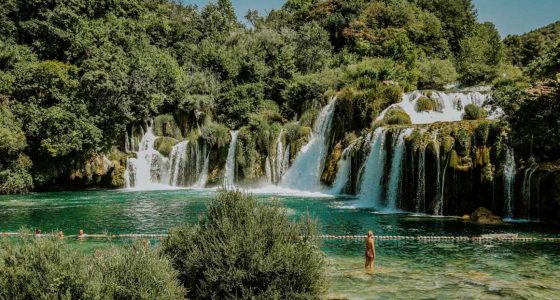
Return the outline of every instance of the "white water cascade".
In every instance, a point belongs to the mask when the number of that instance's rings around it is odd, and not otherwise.
[[[507,217],[511,218],[513,217],[514,193],[514,185],[516,173],[516,167],[514,153],[513,149],[507,146],[506,151],[506,158],[504,168],[504,190],[505,208],[505,212]]]
[[[416,205],[416,212],[423,212],[425,208],[425,178],[426,172],[425,166],[426,152],[426,148],[424,145],[424,149],[419,149],[419,158],[418,167],[417,182]]]
[[[490,96],[487,94],[479,92],[453,92],[451,93],[439,91],[432,91],[430,97],[434,101],[435,107],[434,111],[429,111],[417,112],[416,105],[419,99],[427,96],[427,92],[421,91],[412,91],[414,92],[405,93],[401,102],[392,105],[381,113],[378,120],[381,120],[389,109],[396,107],[400,107],[410,116],[412,124],[429,124],[437,122],[446,122],[459,121],[463,119],[464,111],[464,107],[469,104],[473,104],[483,108]]]
[[[137,158],[129,158],[127,162],[127,166],[125,182],[128,188],[155,189],[159,189],[169,181],[169,164],[168,159],[156,150],[154,148],[156,137],[150,124],[147,129],[138,146]]]
[[[522,187],[522,195],[523,199],[527,206],[527,219],[531,219],[531,187],[532,177],[534,173],[538,168],[538,164],[533,162],[530,168],[528,168],[525,170],[523,182]]]
[[[351,144],[342,151],[341,157],[338,163],[338,168],[336,177],[329,194],[336,195],[340,195],[343,191],[347,184],[350,178],[351,160],[349,156],[349,151],[351,151],[355,144]]]
[[[375,130],[371,139],[370,148],[370,152],[364,166],[365,166],[364,174],[361,179],[359,194],[359,207],[370,207],[379,208],[382,194],[382,181],[384,173],[384,168],[386,153],[385,144],[387,128],[380,127]]]
[[[412,128],[408,128],[397,133],[396,132],[397,136],[393,143],[393,153],[389,178],[389,185],[387,191],[387,198],[388,202],[387,207],[390,210],[396,210],[397,206],[398,188],[400,183],[402,172],[401,166],[403,158],[405,147],[405,138],[411,134],[413,130]]]
[[[183,141],[174,146],[172,150],[170,155],[171,161],[171,165],[170,186],[180,186],[181,182],[181,176],[183,173],[186,160],[188,141]]]
[[[309,143],[302,148],[292,165],[283,176],[280,186],[287,188],[308,191],[319,191],[321,188],[320,178],[327,152],[327,139],[329,135],[335,106],[336,99],[334,97],[321,111],[315,123]]]
[[[235,184],[235,158],[237,142],[237,138],[240,131],[230,131],[231,139],[230,144],[228,150],[227,158],[225,167],[224,184],[225,187],[233,187]]]

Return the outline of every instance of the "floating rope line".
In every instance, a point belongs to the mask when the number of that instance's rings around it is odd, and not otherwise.
[[[399,241],[397,240],[410,241],[435,242],[436,241],[456,241],[454,242],[465,241],[479,242],[498,241],[529,242],[560,242],[560,237],[520,237],[515,234],[490,234],[478,236],[373,236],[376,240]],[[83,235],[64,235],[64,238],[85,239],[91,238],[92,239],[163,239],[168,237],[168,234],[85,234]],[[362,240],[368,237],[365,235],[319,235],[318,238],[325,240]],[[60,237],[57,233],[50,234],[37,234],[29,233],[23,234],[15,232],[0,232],[0,236],[9,237],[27,236],[46,237]]]

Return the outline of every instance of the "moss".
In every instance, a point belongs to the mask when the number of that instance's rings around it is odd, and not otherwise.
[[[455,139],[453,137],[449,136],[445,136],[443,139],[443,141],[442,145],[444,153],[447,153],[451,151],[455,143]]]
[[[153,126],[155,136],[160,136],[171,137],[177,139],[182,139],[182,133],[173,116],[171,115],[160,115],[155,118]]]
[[[327,159],[325,163],[325,167],[322,174],[321,179],[325,184],[330,185],[335,181],[338,170],[338,163],[342,156],[343,148],[341,143],[338,143],[333,149]]]
[[[487,163],[482,170],[481,177],[482,181],[485,182],[492,182],[494,179],[495,168],[493,164],[489,163]]]
[[[460,129],[456,134],[455,136],[456,142],[456,149],[459,155],[461,156],[465,156],[469,154],[471,146],[471,135],[468,131],[464,129]]]
[[[301,126],[311,127],[312,128],[317,117],[319,113],[319,110],[315,109],[309,109],[303,113],[300,119],[300,122]]]
[[[216,146],[219,148],[221,148],[229,145],[231,138],[230,132],[228,128],[224,125],[218,123],[210,122],[204,126],[201,130],[201,135],[202,139],[206,141],[210,146]]]
[[[124,185],[124,174],[126,169],[126,165],[125,164],[121,164],[121,163],[122,162],[114,160],[116,161],[112,161],[113,165],[113,168],[111,174],[111,185],[114,187],[123,187]]]
[[[434,109],[434,101],[431,99],[427,97],[420,97],[417,101],[415,107],[416,111],[419,112],[433,111]]]
[[[487,114],[485,110],[482,108],[473,104],[469,104],[464,107],[465,113],[463,117],[464,120],[478,120],[485,119]]]
[[[383,119],[387,125],[403,125],[410,124],[412,123],[410,117],[402,108],[395,107],[390,109],[385,113],[385,115]]]
[[[402,101],[403,91],[403,90],[400,86],[396,85],[381,85],[380,88],[379,94],[381,94],[385,101],[384,102],[390,105],[393,104],[398,103]]]
[[[168,158],[173,148],[178,142],[179,141],[175,139],[170,137],[161,137],[156,139],[154,144],[154,148],[164,156]]]
[[[456,151],[457,150],[451,150],[451,152],[449,162],[449,167],[454,168],[456,168],[459,164],[459,157]]]

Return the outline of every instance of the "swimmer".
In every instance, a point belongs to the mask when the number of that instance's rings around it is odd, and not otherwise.
[[[367,272],[369,273],[373,272],[373,268],[375,259],[375,251],[374,236],[372,230],[368,231],[368,235],[365,241],[366,242],[365,261],[365,267]]]

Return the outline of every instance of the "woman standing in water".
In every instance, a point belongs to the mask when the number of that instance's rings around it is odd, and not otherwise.
[[[365,263],[365,267],[367,272],[373,272],[373,269],[375,257],[375,251],[374,236],[372,231],[370,230],[366,239]]]

